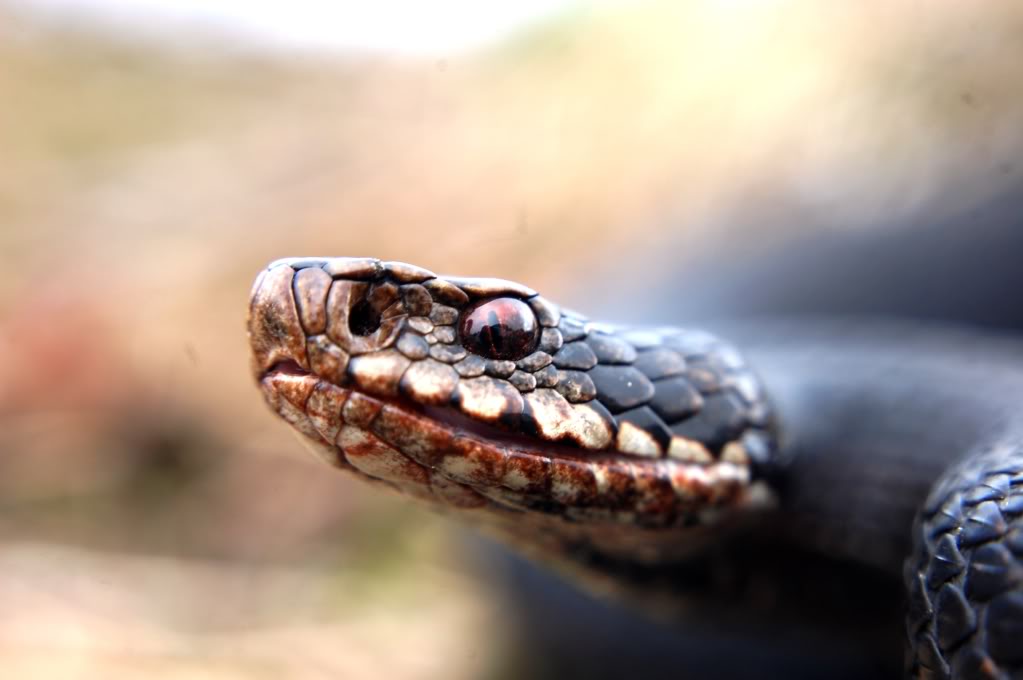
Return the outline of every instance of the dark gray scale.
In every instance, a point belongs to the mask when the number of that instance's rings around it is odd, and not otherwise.
[[[637,352],[633,346],[619,337],[598,332],[594,332],[589,335],[585,341],[601,364],[631,364],[637,357]]]
[[[656,393],[651,401],[650,405],[660,417],[670,424],[676,423],[698,412],[703,405],[703,398],[695,387],[684,377],[674,377],[661,380],[655,382]]]
[[[1004,513],[1011,515],[1023,514],[1023,493],[1014,493],[1000,503],[1000,507]]]
[[[589,345],[583,342],[572,342],[562,346],[553,356],[553,364],[560,369],[565,369],[588,370],[597,365],[598,361],[595,354]]]
[[[998,542],[977,547],[971,559],[965,582],[965,594],[972,600],[987,600],[1020,584],[1023,580],[1023,565],[1016,562],[1008,548]]]
[[[654,384],[638,370],[630,366],[611,366],[597,365],[588,372],[596,388],[598,400],[613,414],[619,413],[643,404],[650,400],[655,394]]]
[[[569,318],[563,317],[558,326],[565,343],[569,343],[586,337],[586,332],[584,322]]]
[[[946,584],[939,591],[935,601],[935,631],[939,645],[943,650],[950,650],[976,630],[976,614],[959,588],[951,584]]]
[[[943,532],[955,530],[962,525],[964,518],[960,494],[956,493],[951,496],[947,502],[943,504],[928,525],[928,534],[931,538]]]
[[[650,379],[655,381],[664,378],[684,374],[686,367],[685,361],[679,353],[666,347],[658,347],[647,350],[640,351],[633,365]]]
[[[954,537],[947,534],[940,538],[935,549],[934,556],[927,570],[926,580],[929,588],[935,589],[944,583],[959,575],[966,566],[966,562],[959,550]]]
[[[687,419],[672,425],[672,431],[679,436],[702,442],[711,448],[718,448],[740,435],[747,425],[746,408],[739,397],[734,393],[726,391],[706,397],[702,408],[699,412]]]
[[[724,378],[720,367],[706,356],[700,356],[687,361],[687,376],[694,385],[704,394],[710,394],[722,390]]]
[[[615,418],[619,425],[625,422],[629,422],[650,434],[666,450],[668,446],[672,435],[671,430],[652,409],[646,405],[617,414]]]
[[[998,500],[1002,500],[1008,495],[1009,489],[1009,476],[1003,474],[989,477],[980,484],[969,491],[964,499],[966,503],[972,505],[983,501]]]
[[[981,503],[968,514],[960,536],[961,546],[973,546],[1000,537],[1007,529],[1006,523],[997,504],[992,501],[986,501]]]

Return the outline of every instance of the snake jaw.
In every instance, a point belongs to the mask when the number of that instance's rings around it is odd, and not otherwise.
[[[531,442],[526,437],[512,437],[476,423],[472,426],[401,399],[382,399],[331,384],[317,376],[281,366],[270,371],[260,382],[269,405],[301,434],[306,445],[323,460],[372,481],[381,482],[413,497],[439,502],[448,507],[517,514],[527,510],[569,519],[579,532],[581,525],[627,524],[648,527],[686,527],[706,522],[710,509],[742,506],[755,499],[749,494],[749,469],[726,461],[703,467],[671,460],[635,460],[608,452],[596,454],[565,446]]]
[[[275,262],[257,278],[250,303],[249,332],[255,374],[269,403],[328,462],[419,497],[462,508],[483,508],[499,513],[530,511],[585,525],[691,526],[705,521],[715,511],[757,504],[754,464],[772,454],[768,413],[756,382],[735,353],[710,335],[672,330],[625,331],[593,323],[561,309],[522,285],[501,280],[441,278],[414,266],[362,258],[288,259]],[[514,323],[536,330],[505,338],[500,309],[530,316]],[[465,320],[481,308],[485,337],[465,337],[481,324]],[[480,355],[491,346],[496,356]]]

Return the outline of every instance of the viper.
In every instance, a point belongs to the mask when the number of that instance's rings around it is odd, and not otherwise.
[[[711,331],[683,326],[613,324],[562,307],[522,284],[496,279],[440,276],[417,266],[368,258],[331,257],[278,259],[257,275],[247,316],[253,373],[266,401],[326,463],[377,486],[393,489],[471,522],[594,591],[615,594],[669,619],[711,626],[751,625],[769,637],[790,626],[801,627],[805,641],[839,640],[880,659],[878,669],[897,663],[893,640],[905,638],[907,676],[925,678],[1016,677],[1023,669],[1023,421],[1017,410],[1023,394],[1023,355],[1016,341],[923,324],[826,321],[721,322]],[[901,635],[889,623],[899,609],[905,617]]]

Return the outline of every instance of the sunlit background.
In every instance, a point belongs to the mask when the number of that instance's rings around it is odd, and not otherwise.
[[[880,229],[978,202],[1020,180],[1023,124],[1023,10],[1011,3],[776,0],[605,2],[244,2],[240,0],[10,0],[0,4],[0,423],[0,663],[5,677],[158,678],[512,678],[517,651],[507,642],[504,606],[458,527],[393,498],[376,495],[305,456],[286,426],[265,409],[248,373],[243,320],[250,281],[265,262],[289,254],[368,255],[410,261],[440,272],[494,275],[520,280],[584,311],[600,305],[584,292],[595,271],[640,280],[652,265],[684,267],[700,261],[702,242],[728,237],[742,250],[813,229]],[[792,205],[806,218],[766,233],[757,227],[757,210]]]

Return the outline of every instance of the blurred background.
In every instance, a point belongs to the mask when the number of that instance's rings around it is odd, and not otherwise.
[[[153,678],[514,678],[517,658],[504,601],[475,548],[455,525],[396,498],[379,496],[314,462],[263,404],[248,372],[244,317],[250,282],[268,260],[287,255],[365,255],[410,261],[440,272],[523,280],[555,300],[595,314],[601,303],[585,287],[596,276],[641,286],[654,269],[700,267],[715,241],[750,254],[811,232],[890,230],[984,204],[1023,178],[1023,10],[1014,4],[875,0],[823,4],[814,0],[470,3],[370,3],[129,0],[7,0],[0,3],[0,410],[0,663],[10,677]]]

